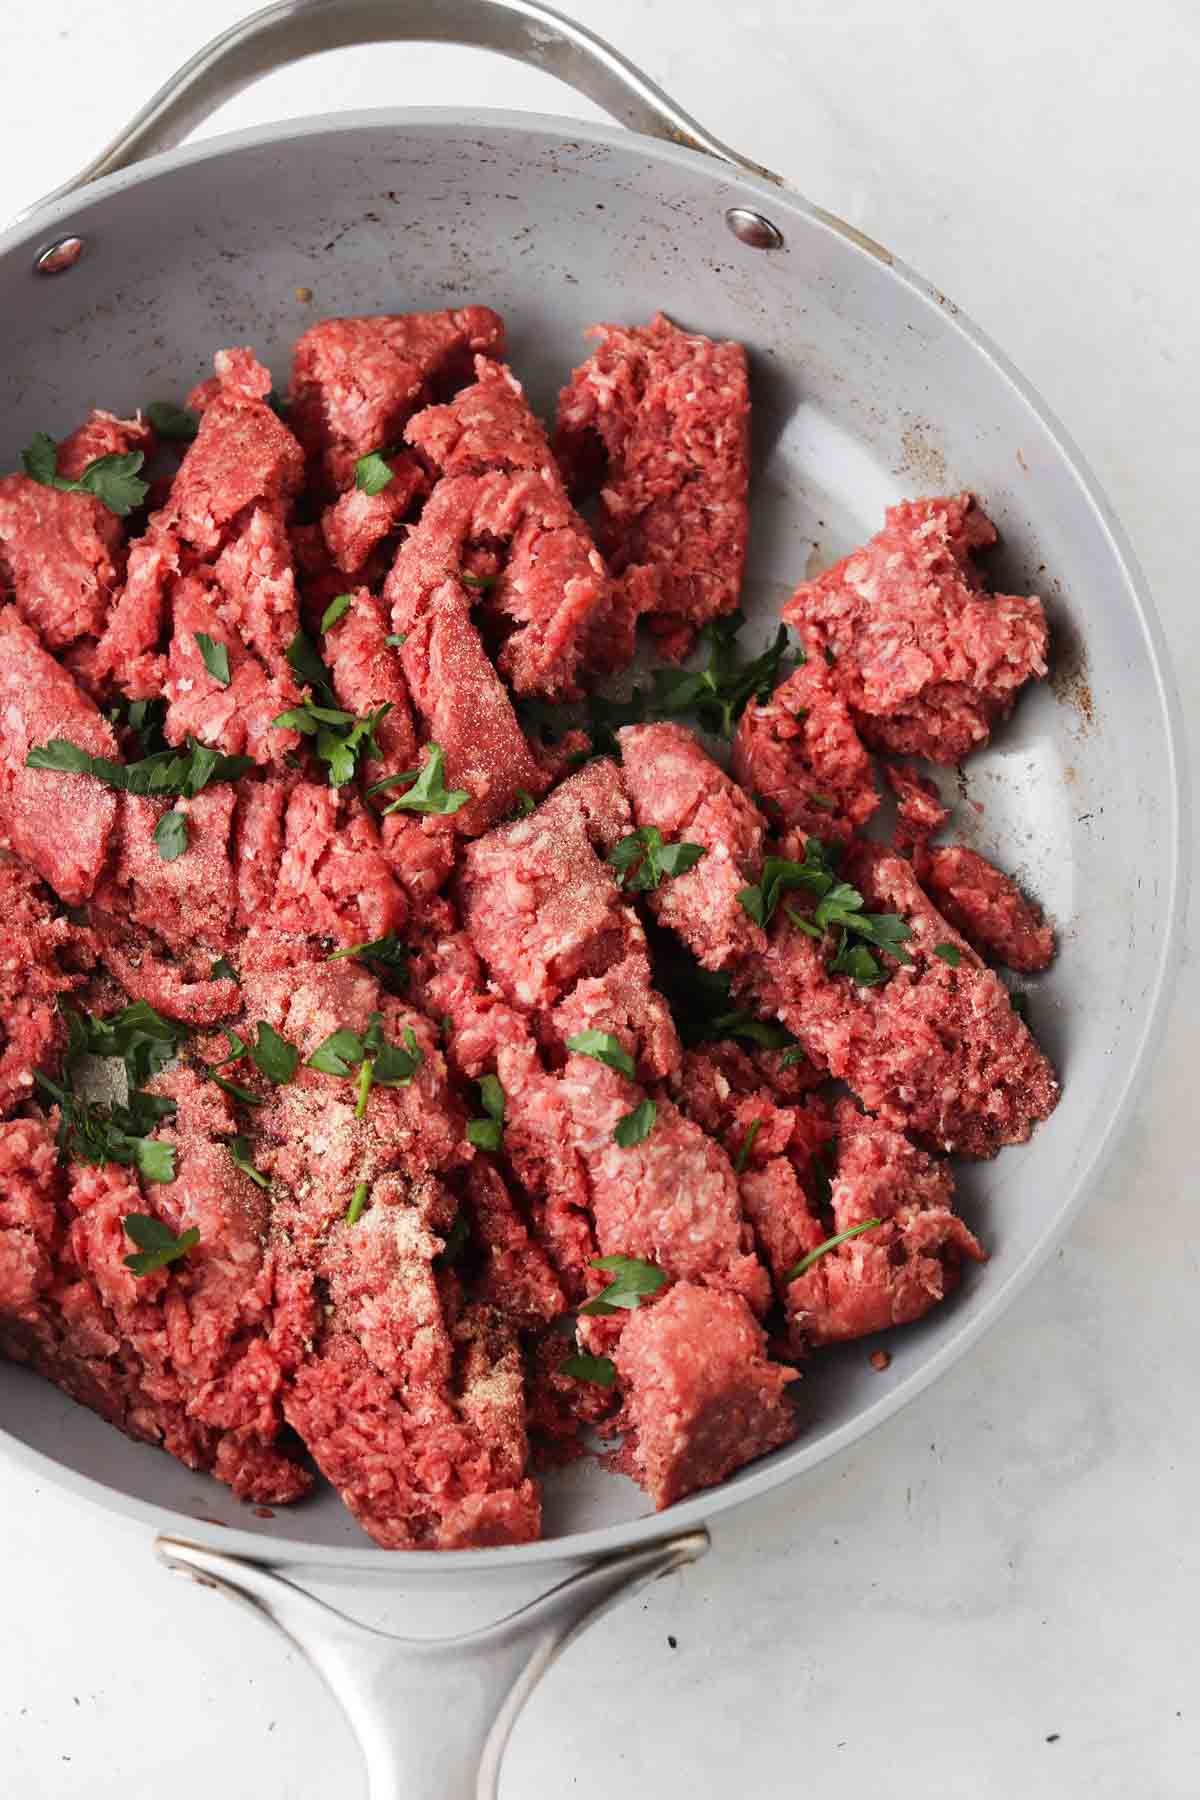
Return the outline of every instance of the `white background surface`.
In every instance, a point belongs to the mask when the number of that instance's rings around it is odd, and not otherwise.
[[[517,1729],[506,1765],[503,1800],[631,1794],[885,1796],[890,1800],[1195,1800],[1200,1791],[1197,1317],[1195,1136],[1198,990],[1190,964],[1152,1090],[1117,1162],[1069,1242],[981,1349],[868,1441],[772,1499],[717,1523],[708,1562],[605,1620],[554,1670]],[[1094,1],[852,0],[574,0],[574,11],[626,51],[718,135],[779,170],[934,279],[1006,348],[1079,440],[1122,515],[1155,590],[1188,705],[1200,694],[1195,558],[1200,429],[1196,288],[1200,272],[1200,11],[1188,0]],[[364,1791],[350,1736],[314,1674],[253,1621],[155,1569],[146,1540],[0,1467],[0,1791],[14,1800],[358,1797]],[[0,14],[0,218],[84,162],[175,65],[243,10],[236,0],[75,0]],[[546,78],[462,52],[391,49],[344,53],[276,76],[220,113],[207,132],[337,107],[406,103],[499,104],[596,115]]]

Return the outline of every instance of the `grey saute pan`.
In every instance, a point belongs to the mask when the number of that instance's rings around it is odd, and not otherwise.
[[[1030,995],[1033,1024],[1064,1077],[1063,1103],[1030,1144],[962,1172],[963,1209],[993,1253],[953,1300],[921,1325],[896,1334],[888,1373],[872,1373],[861,1345],[824,1356],[805,1380],[797,1442],[665,1515],[649,1515],[633,1485],[585,1467],[548,1483],[546,1540],[521,1548],[431,1556],[373,1549],[331,1493],[265,1520],[157,1452],[133,1445],[22,1371],[0,1367],[0,1450],[66,1490],[151,1528],[164,1561],[252,1604],[300,1644],[340,1697],[362,1741],[374,1800],[453,1800],[494,1794],[503,1742],[524,1698],[561,1645],[618,1595],[703,1553],[707,1518],[790,1480],[801,1511],[804,1472],[879,1423],[967,1352],[1062,1238],[1127,1120],[1161,1023],[1187,885],[1178,710],[1153,609],[1122,532],[1077,451],[1028,386],[948,299],[890,255],[709,136],[609,46],[533,0],[283,0],[219,37],[171,80],[105,153],[0,238],[0,467],[11,467],[34,430],[66,431],[91,402],[120,410],[183,393],[221,345],[253,343],[283,381],[291,342],[315,316],[488,301],[509,319],[512,360],[543,408],[583,350],[581,330],[596,319],[643,321],[660,307],[685,325],[744,341],[753,361],[757,469],[747,607],[759,635],[812,558],[828,561],[877,528],[883,506],[904,493],[976,489],[1003,534],[999,579],[1012,590],[1043,592],[1055,627],[1056,670],[964,775],[984,812],[960,805],[960,827],[1025,881],[1058,923],[1062,954]],[[610,111],[617,128],[498,111],[388,110],[306,119],[174,148],[218,104],[268,70],[328,47],[397,38],[484,46],[555,74]],[[433,1643],[394,1640],[365,1629],[310,1597],[304,1582],[390,1583],[440,1596],[493,1583],[496,1614],[511,1606],[514,1578],[544,1597],[485,1632]]]

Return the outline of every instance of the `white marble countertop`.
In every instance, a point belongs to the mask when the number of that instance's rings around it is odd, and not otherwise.
[[[602,1622],[552,1673],[518,1726],[505,1767],[503,1800],[631,1794],[893,1796],[898,1800],[1193,1800],[1200,1791],[1200,1704],[1192,1674],[1200,1564],[1195,1494],[1200,1471],[1193,1113],[1200,989],[1187,963],[1166,1049],[1124,1148],[1065,1246],[980,1349],[875,1435],[795,1487],[716,1523],[715,1555]],[[1200,370],[1196,325],[1200,200],[1200,11],[1180,0],[1144,0],[1134,9],[1078,0],[1012,0],[1004,9],[936,0],[898,9],[893,0],[574,0],[574,12],[610,37],[718,135],[793,177],[810,196],[879,238],[933,279],[1004,346],[1079,440],[1125,521],[1157,597],[1187,704],[1200,697],[1200,627],[1189,551],[1200,484]],[[255,1624],[157,1570],[144,1538],[0,1466],[0,1787],[15,1800],[205,1799],[212,1792],[274,1800],[365,1791],[348,1731],[314,1674]],[[239,0],[77,0],[0,13],[0,218],[80,165],[179,62],[243,10]],[[502,104],[596,116],[546,77],[459,51],[387,49],[344,54],[277,75],[223,111],[208,132],[323,109],[393,103]]]

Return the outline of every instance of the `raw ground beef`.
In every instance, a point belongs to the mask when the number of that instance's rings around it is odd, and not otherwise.
[[[931,846],[947,815],[933,785],[912,763],[886,766],[899,817],[892,852],[859,836],[879,802],[867,747],[946,760],[980,742],[1046,660],[1040,603],[984,592],[973,559],[996,535],[969,495],[893,507],[879,536],[789,602],[807,660],[738,720],[729,776],[677,721],[623,727],[616,759],[594,754],[595,727],[545,714],[631,659],[639,617],[671,659],[737,603],[747,539],[748,389],[743,350],[672,326],[597,327],[598,348],[562,392],[554,449],[506,365],[500,316],[470,308],[320,321],[297,344],[287,407],[251,349],[226,349],[187,399],[200,429],[152,488],[132,535],[102,501],[13,475],[0,480],[0,1347],[124,1430],[261,1504],[300,1499],[317,1468],[380,1546],[423,1551],[525,1542],[541,1530],[536,1468],[594,1452],[595,1433],[625,1440],[608,1458],[665,1507],[794,1437],[790,1366],[828,1345],[920,1318],[983,1252],[954,1207],[947,1149],[980,1156],[1023,1138],[1058,1098],[1055,1077],[979,951],[1026,971],[1046,965],[1054,939],[1030,901],[972,850]],[[803,859],[815,833],[869,913],[904,919],[910,963],[876,947],[871,985],[829,968],[839,928],[809,933],[815,897],[800,887],[761,925],[742,904],[770,858]],[[52,737],[112,763],[207,747],[251,762],[188,797],[27,765]],[[153,1006],[171,1066],[126,1060],[141,1116],[88,1114],[80,1034],[144,1027]],[[159,449],[147,423],[96,411],[56,447],[59,473],[75,480],[97,456]],[[143,1277],[128,1268],[133,1214],[200,1241]],[[632,1264],[658,1281],[638,1305],[581,1312]],[[79,1160],[120,1119],[155,1148],[108,1143],[127,1163]],[[371,452],[392,477],[371,495],[354,466]],[[703,854],[680,875],[656,859],[680,842]],[[573,1348],[601,1360],[597,1381],[570,1372]],[[388,810],[440,755],[444,791],[432,780]],[[66,1129],[36,1078],[63,1084]],[[570,494],[594,504],[599,549]],[[718,690],[740,652],[709,670]],[[103,1064],[123,1101],[118,1053]],[[831,1235],[880,1220],[833,1249]]]
[[[802,583],[784,609],[783,618],[833,657],[833,678],[865,740],[874,748],[903,756],[920,755],[939,763],[954,763],[986,741],[993,727],[1009,714],[1022,684],[1046,673],[1047,627],[1040,599],[985,593],[973,553],[996,542],[996,531],[971,494],[904,502],[887,510],[885,527],[868,543],[813,581]]]
[[[921,884],[945,916],[977,950],[1017,971],[1034,974],[1048,966],[1054,954],[1053,931],[1013,882],[977,852],[962,846],[920,847],[913,863]]]
[[[745,353],[740,345],[684,332],[659,313],[647,327],[597,326],[589,333],[600,341],[594,354],[576,370],[560,396],[555,449],[575,495],[599,492],[599,544],[622,588],[618,611],[625,621],[614,630],[610,666],[617,667],[631,658],[637,619],[644,616],[662,653],[676,660],[686,654],[701,626],[737,607],[748,537],[749,395]]]

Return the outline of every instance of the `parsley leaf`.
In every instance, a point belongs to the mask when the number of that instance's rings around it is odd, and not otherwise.
[[[355,464],[355,483],[357,488],[371,497],[385,490],[395,476],[385,459],[385,449],[381,448],[359,458]]]
[[[756,1139],[762,1127],[762,1120],[754,1120],[749,1127],[745,1137],[733,1160],[733,1167],[736,1174],[741,1175],[746,1169]]]
[[[370,1014],[367,1031],[360,1035],[348,1028],[340,1028],[326,1038],[308,1059],[306,1066],[345,1079],[358,1069],[355,1117],[364,1117],[370,1088],[376,1083],[396,1087],[409,1085],[425,1058],[411,1027],[404,1028],[404,1049],[388,1044],[383,1036],[382,1015],[376,1010]]]
[[[651,1262],[616,1254],[595,1259],[590,1266],[613,1275],[613,1279],[601,1294],[581,1306],[578,1312],[585,1315],[608,1315],[620,1309],[636,1310],[642,1299],[656,1293],[668,1280],[667,1274]]]
[[[166,1019],[145,1001],[137,1001],[113,1014],[101,1017],[64,1007],[68,1033],[68,1056],[88,1054],[108,1059],[121,1058],[130,1090],[140,1088],[176,1057],[181,1042],[187,1035],[186,1027]]]
[[[393,931],[378,939],[361,944],[348,946],[331,953],[327,960],[337,960],[360,957],[394,970],[405,970],[412,953],[409,947],[401,942]]]
[[[958,946],[951,943],[943,943],[933,947],[932,954],[938,957],[950,967],[955,968],[959,967],[961,962],[961,952]]]
[[[799,1043],[794,1043],[785,1048],[779,1060],[779,1069],[782,1071],[808,1061],[806,1053]]]
[[[867,1231],[879,1226],[884,1222],[879,1218],[872,1218],[833,1236],[823,1242],[798,1261],[783,1277],[783,1284],[788,1284],[802,1276],[816,1261],[843,1243]]]
[[[360,1035],[347,1028],[339,1028],[325,1039],[307,1060],[306,1066],[318,1071],[347,1079],[364,1054]]]
[[[223,955],[212,962],[210,970],[210,979],[230,979],[238,982],[237,972]]]
[[[143,502],[149,487],[148,483],[137,478],[144,462],[144,452],[113,453],[100,456],[87,464],[78,480],[60,477],[56,471],[56,443],[46,432],[36,433],[21,459],[25,473],[38,483],[65,492],[90,494],[118,516],[125,517]]]
[[[587,706],[587,728],[595,754],[619,756],[620,746],[616,733],[624,726],[644,723],[647,717],[647,703],[640,689],[635,688],[627,699],[611,699],[599,694],[589,695]],[[543,713],[533,721],[539,725],[549,725],[553,729],[558,721],[549,719]],[[565,728],[560,728],[559,736]]]
[[[612,1387],[616,1379],[616,1368],[613,1360],[605,1356],[595,1356],[575,1352],[562,1360],[558,1370],[560,1374],[577,1380],[586,1381],[604,1388]]]
[[[161,859],[165,862],[173,862],[188,849],[189,839],[187,815],[176,810],[169,810],[157,822],[152,835]]]
[[[379,726],[391,709],[391,702],[385,703],[362,718],[340,709],[320,705],[310,702],[277,715],[272,722],[273,727],[294,729],[315,739],[315,755],[327,765],[329,784],[335,788],[344,785],[354,777],[360,759],[379,753],[375,735]]]
[[[26,758],[27,767],[63,773],[89,774],[111,788],[140,795],[194,797],[214,780],[233,780],[255,766],[251,757],[226,756],[189,736],[187,751],[164,751],[127,764],[92,755],[67,740],[52,738],[47,744],[31,748]]]
[[[286,1085],[293,1080],[299,1061],[299,1050],[265,1021],[259,1021],[257,1027],[257,1042],[249,1049],[252,1060],[261,1073],[277,1085]]]
[[[285,653],[287,662],[302,685],[309,687],[322,696],[323,701],[333,707],[335,700],[330,675],[322,659],[303,630],[298,630],[291,640]]]
[[[226,688],[230,685],[231,679],[227,646],[213,639],[210,634],[203,632],[196,632],[194,636],[206,669],[221,686]]]
[[[743,1039],[767,1050],[778,1049],[796,1045],[794,1037],[784,1026],[775,1022],[761,1020],[747,1010],[736,1010],[718,1016],[712,1020],[710,1035],[714,1038],[726,1038]]]
[[[189,410],[167,401],[153,401],[146,409],[149,420],[159,438],[165,441],[186,442],[195,438],[199,428],[198,417]]]
[[[516,801],[516,809],[518,816],[529,816],[536,808],[536,803],[533,797],[527,790],[517,788],[515,797]]]
[[[453,1265],[460,1260],[470,1241],[470,1229],[468,1221],[464,1213],[460,1211],[456,1215],[452,1225],[445,1239],[443,1248],[436,1260],[444,1264]]]
[[[427,746],[427,758],[412,786],[406,792],[384,809],[387,814],[403,809],[423,814],[448,815],[455,813],[470,800],[470,794],[464,790],[446,790],[444,782],[444,757],[442,748],[432,743]]]
[[[458,577],[461,583],[471,589],[481,592],[485,592],[493,586],[498,578],[497,574],[479,575],[465,571],[460,571]]]
[[[479,1080],[481,1100],[486,1117],[469,1120],[467,1127],[467,1140],[478,1148],[496,1152],[501,1149],[506,1102],[505,1091],[496,1075],[487,1074]]]
[[[228,1147],[233,1164],[260,1187],[266,1189],[269,1185],[269,1178],[256,1169],[253,1163],[249,1141],[246,1137],[239,1135],[228,1141]]]
[[[587,1056],[616,1070],[630,1079],[634,1079],[635,1071],[633,1060],[614,1035],[594,1029],[589,1029],[565,1039],[567,1051]]]
[[[843,934],[840,946],[834,956],[827,965],[830,972],[844,974],[861,986],[881,985],[888,979],[887,972],[864,945],[853,943]]]
[[[888,979],[888,972],[862,944],[850,944],[850,934],[884,950],[901,964],[911,965],[913,960],[903,945],[912,935],[910,925],[898,915],[867,913],[861,892],[839,878],[829,850],[814,836],[807,837],[803,862],[770,857],[765,860],[760,884],[741,890],[736,897],[749,917],[762,926],[768,925],[784,893],[798,888],[806,891],[817,900],[810,920],[790,907],[784,909],[792,926],[817,939],[832,930],[840,932],[836,953],[827,966],[831,972],[847,974],[860,985],[876,985]]]
[[[368,1194],[368,1182],[362,1181],[356,1185],[345,1215],[345,1221],[348,1226],[352,1226],[356,1224],[366,1205]]]
[[[693,712],[705,731],[730,739],[737,720],[751,699],[767,697],[777,682],[788,641],[787,627],[780,626],[773,644],[759,656],[740,666],[736,661],[736,637],[746,619],[740,611],[710,622],[700,634],[700,641],[709,648],[709,662],[703,670],[657,669],[654,674],[654,708],[663,717]],[[806,660],[803,650],[793,652],[797,667]]]
[[[653,1100],[646,1099],[617,1122],[613,1132],[614,1141],[622,1148],[633,1147],[645,1141],[653,1129],[657,1116],[657,1106]]]
[[[138,1248],[138,1252],[124,1256],[124,1263],[138,1278],[152,1273],[187,1255],[200,1241],[199,1229],[194,1227],[177,1236],[164,1222],[152,1215],[130,1214],[121,1220],[125,1233]]]
[[[680,875],[691,868],[707,853],[704,846],[686,842],[665,844],[658,829],[652,825],[636,830],[619,841],[607,855],[606,861],[618,871],[618,884],[634,891],[649,891],[657,888],[664,877]]]
[[[397,633],[388,635],[385,639],[385,644],[391,647],[401,647],[407,642],[407,633]]]
[[[157,699],[131,702],[119,702],[109,713],[110,721],[118,727],[125,726],[136,735],[145,754],[160,753],[168,748],[162,731],[166,710],[166,700]]]
[[[349,593],[344,593],[335,597],[327,606],[320,621],[320,629],[323,634],[328,632],[349,610],[353,602],[353,595]]]

